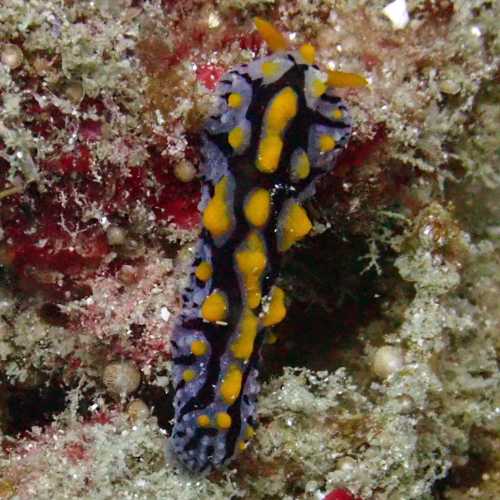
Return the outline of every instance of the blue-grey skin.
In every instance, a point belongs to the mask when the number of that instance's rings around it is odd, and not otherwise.
[[[261,348],[265,331],[260,331],[255,341],[253,354],[245,365],[241,394],[233,404],[227,405],[219,395],[220,384],[229,364],[235,362],[230,347],[238,335],[238,322],[243,306],[243,293],[232,260],[233,253],[250,229],[242,214],[243,199],[254,184],[268,188],[272,198],[272,213],[268,227],[262,233],[268,251],[268,267],[262,280],[263,304],[279,271],[280,256],[276,246],[276,237],[284,209],[291,200],[301,202],[314,193],[314,184],[317,178],[332,168],[338,155],[344,148],[351,134],[351,121],[344,103],[329,89],[321,98],[313,97],[310,90],[312,78],[326,78],[317,67],[306,64],[298,53],[278,53],[237,67],[222,77],[215,92],[220,98],[218,114],[208,119],[203,132],[204,184],[200,209],[204,209],[213,192],[215,184],[224,176],[229,176],[229,198],[233,210],[234,228],[226,237],[214,241],[206,229],[202,230],[188,284],[183,293],[183,311],[177,322],[172,338],[173,374],[175,389],[175,421],[171,440],[174,451],[178,458],[189,470],[199,472],[209,471],[228,463],[235,455],[239,443],[245,440],[246,426],[255,424],[256,400],[259,390],[257,379]],[[290,85],[299,96],[299,111],[289,124],[284,136],[286,140],[278,170],[272,174],[262,174],[255,169],[255,158],[265,110],[273,95]],[[228,298],[230,314],[226,324],[210,324],[200,318],[200,308],[205,298],[216,288],[224,290]],[[290,166],[300,148],[307,152],[311,165],[311,174],[307,179],[297,182],[292,179]],[[217,412],[228,412],[233,422],[227,431],[215,427],[200,428],[196,419],[200,414],[208,415],[213,422]],[[227,140],[227,133],[237,125],[249,132],[239,151],[233,151]],[[194,276],[195,266],[202,261],[212,262],[214,277],[204,284]],[[271,59],[280,63],[282,69],[273,78],[263,79],[261,68],[263,62]],[[335,138],[336,146],[332,152],[322,153],[318,145],[319,135],[326,132]],[[209,350],[202,356],[193,356],[190,343],[197,339],[206,341]],[[241,106],[234,110],[227,105],[227,97],[232,92],[238,92],[243,98]],[[197,377],[187,384],[182,378],[185,368],[196,370]],[[336,109],[342,111],[342,118],[334,121],[331,114]],[[261,307],[255,314],[262,313]]]

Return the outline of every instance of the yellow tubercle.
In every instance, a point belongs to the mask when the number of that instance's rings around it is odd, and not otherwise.
[[[281,66],[279,62],[271,61],[266,61],[262,63],[261,68],[262,73],[265,78],[271,78],[276,75],[279,70]]]
[[[271,345],[277,342],[278,337],[275,332],[269,331],[266,336],[265,341],[267,344]]]
[[[194,370],[190,369],[186,369],[183,373],[183,376],[182,374],[183,379],[186,383],[190,382],[196,378],[196,373]]]
[[[286,209],[278,241],[278,250],[281,252],[288,250],[293,244],[300,240],[308,234],[312,228],[311,222],[302,206],[297,203],[292,203]]]
[[[236,254],[236,257],[238,268],[242,275],[247,303],[250,308],[256,308],[260,303],[261,298],[260,281],[261,276],[266,266],[267,262],[266,255],[259,251],[245,250]]]
[[[306,43],[307,44],[303,44],[299,49],[299,52],[306,63],[311,65],[314,64],[316,51],[313,45]]]
[[[234,365],[231,365],[228,370],[223,379],[220,389],[220,393],[224,402],[229,405],[233,404],[240,394],[241,390],[242,378],[242,373],[238,366]]]
[[[231,229],[232,221],[230,210],[227,199],[228,191],[228,177],[224,176],[215,186],[215,190],[214,195],[205,208],[203,215],[203,225],[211,234],[213,238],[218,238],[226,234]]]
[[[207,346],[205,342],[201,340],[196,340],[191,343],[191,351],[193,355],[198,356],[203,356],[207,351]]]
[[[265,251],[265,246],[261,237],[255,232],[251,232],[245,241],[242,248],[237,250],[235,254],[235,259],[238,270],[241,274],[247,305],[251,308],[255,308],[260,304],[261,298],[261,289],[260,284],[261,276],[267,265],[267,257]]]
[[[244,451],[247,447],[248,445],[249,444],[242,440],[239,440],[238,443],[238,447],[240,451]]]
[[[245,136],[245,132],[242,127],[236,126],[238,127],[235,127],[229,132],[228,137],[228,141],[231,146],[234,150],[236,150],[240,149],[243,144]]]
[[[235,358],[247,361],[250,357],[254,348],[254,343],[258,330],[258,319],[249,308],[244,308],[238,327],[238,336],[236,341],[232,344],[231,349]]]
[[[252,426],[248,425],[245,431],[245,435],[247,439],[251,439],[255,434],[255,430],[254,429]]]
[[[272,173],[278,168],[283,146],[283,142],[281,136],[291,119],[296,116],[298,107],[298,97],[296,92],[290,87],[285,87],[271,101],[265,113],[264,122],[264,129],[265,133],[259,142],[256,167],[263,173]]]
[[[246,247],[252,250],[258,250],[264,253],[266,248],[264,240],[261,234],[257,231],[250,231],[246,238],[245,243]]]
[[[290,87],[285,87],[271,101],[265,115],[265,125],[268,135],[272,136],[282,134],[289,121],[297,114],[297,109],[298,97],[295,91]]]
[[[205,428],[209,426],[210,424],[210,419],[208,415],[206,415],[202,414],[197,417],[197,422],[199,426]]]
[[[360,75],[353,73],[331,70],[327,72],[328,77],[327,79],[327,83],[329,87],[352,87],[350,88],[362,87],[368,85],[368,81]]]
[[[223,321],[226,317],[228,312],[228,305],[226,296],[222,292],[214,291],[210,295],[206,297],[202,305],[201,310],[201,315],[206,321],[213,322]]]
[[[314,97],[319,97],[325,93],[327,89],[327,84],[323,81],[319,79],[314,79],[311,86],[311,91]]]
[[[205,282],[209,280],[212,277],[213,271],[212,265],[207,261],[203,261],[196,267],[195,271],[195,275],[198,280]]]
[[[269,217],[271,202],[271,198],[268,190],[259,187],[250,193],[244,205],[244,213],[246,218],[249,223],[256,227],[262,227],[266,224]]]
[[[329,152],[335,148],[336,142],[334,138],[330,135],[326,134],[324,134],[320,136],[319,141],[319,147],[321,152]]]
[[[231,93],[228,98],[228,106],[231,108],[237,108],[241,106],[243,100],[241,94],[237,93]]]
[[[278,167],[283,146],[283,141],[278,135],[268,135],[261,139],[258,147],[257,164],[257,168],[264,173],[273,173]]]
[[[293,181],[299,181],[305,179],[309,176],[310,172],[310,161],[308,156],[306,152],[302,151],[301,153],[297,155],[291,167],[291,177]]]
[[[216,415],[216,423],[219,428],[225,430],[229,429],[231,426],[232,421],[231,417],[228,413],[224,412],[218,412]]]
[[[254,20],[255,26],[258,31],[271,50],[274,51],[286,50],[288,47],[288,43],[285,38],[272,24],[265,20],[259,17],[255,17]]]
[[[339,109],[335,109],[332,113],[332,117],[336,120],[340,120],[343,116],[343,112]]]
[[[287,311],[285,304],[285,294],[283,290],[277,286],[273,286],[271,293],[271,298],[268,309],[264,316],[261,319],[261,325],[267,327],[272,326],[279,323],[285,318]]]

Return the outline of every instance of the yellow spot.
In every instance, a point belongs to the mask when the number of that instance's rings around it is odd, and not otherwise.
[[[255,17],[254,20],[255,26],[258,31],[271,50],[274,51],[287,50],[288,44],[285,38],[272,24],[265,20],[259,17]]]
[[[242,373],[240,369],[235,365],[231,365],[228,370],[223,379],[221,384],[220,393],[225,403],[229,405],[233,404],[240,394],[241,390],[242,378]]]
[[[245,435],[247,439],[251,439],[255,434],[255,431],[253,427],[249,425],[246,429],[245,431]]]
[[[281,252],[288,250],[292,245],[307,235],[312,228],[312,225],[308,217],[306,212],[302,206],[296,203],[292,203],[286,211],[284,220],[282,224],[281,233],[278,243],[278,250]]]
[[[327,72],[328,76],[327,82],[329,87],[362,87],[368,85],[368,83],[366,79],[360,75],[352,73],[331,70]]]
[[[226,429],[230,428],[232,420],[229,414],[225,412],[218,412],[216,415],[216,420],[217,426],[221,429]]]
[[[186,369],[183,373],[183,376],[182,374],[183,379],[186,383],[190,382],[196,378],[196,373],[194,370],[190,369]]]
[[[271,78],[276,75],[280,68],[280,64],[278,62],[272,61],[266,61],[262,63],[261,69],[264,77],[267,78]]]
[[[235,254],[235,258],[238,270],[241,274],[248,307],[253,309],[259,305],[261,300],[261,291],[260,282],[261,276],[267,264],[267,258],[265,252],[265,247],[261,237],[256,233],[252,231],[246,239],[242,249],[237,250]]]
[[[205,428],[209,426],[210,424],[210,418],[206,415],[202,414],[197,417],[197,422],[199,426]]]
[[[299,52],[304,60],[307,64],[314,64],[316,50],[315,49],[311,44],[304,44],[299,48]]]
[[[334,148],[336,144],[335,140],[331,135],[325,134],[320,136],[319,141],[319,145],[321,152],[328,152],[334,149]]]
[[[237,93],[231,93],[228,98],[228,106],[232,108],[237,108],[241,106],[242,102],[242,98],[241,94]]]
[[[230,211],[227,200],[228,183],[228,179],[225,175],[216,185],[214,195],[205,208],[203,215],[203,222],[204,226],[211,234],[214,239],[222,236],[228,232],[231,228],[232,222]]]
[[[212,322],[222,321],[226,318],[228,310],[227,298],[223,293],[216,291],[206,297],[202,305],[201,312],[202,317],[207,321]]]
[[[276,343],[278,337],[275,332],[268,332],[266,338],[266,343],[271,345],[272,344]]]
[[[327,89],[327,87],[326,83],[319,79],[314,79],[312,83],[312,88],[311,90],[314,97],[319,97],[325,93]]]
[[[231,146],[234,150],[236,150],[240,149],[243,143],[245,137],[245,133],[242,127],[237,126],[230,131],[228,135],[228,141]]]
[[[298,98],[296,92],[290,87],[286,87],[273,98],[265,115],[265,124],[268,136],[280,135],[284,130],[288,123],[297,114],[297,104]]]
[[[332,113],[332,117],[336,120],[340,120],[343,116],[343,114],[341,110],[339,109],[335,109]]]
[[[247,448],[248,444],[241,440],[239,440],[238,443],[238,447],[240,451],[244,451]]]
[[[234,357],[245,361],[249,359],[254,349],[254,343],[258,329],[258,319],[249,308],[244,308],[238,328],[239,332],[238,337],[231,347]]]
[[[271,293],[271,298],[270,302],[269,307],[266,313],[262,318],[262,325],[266,327],[275,325],[282,321],[285,318],[287,311],[285,304],[285,294],[283,290],[277,286],[273,286]]]
[[[251,192],[246,201],[244,207],[244,213],[248,222],[254,226],[261,227],[265,225],[269,217],[271,200],[269,192],[265,189],[259,188]]]
[[[277,169],[279,162],[283,145],[281,138],[276,135],[269,135],[262,139],[259,144],[257,162],[257,167],[261,172],[268,173],[272,173]]]
[[[191,347],[191,352],[196,356],[203,356],[207,351],[207,346],[205,342],[201,340],[196,340],[192,342]]]
[[[207,261],[203,261],[196,267],[195,274],[196,278],[201,281],[206,282],[212,277],[213,271],[212,265]]]
[[[292,180],[297,181],[302,180],[308,177],[310,173],[310,162],[307,154],[303,151],[296,156],[293,166],[292,164],[292,170],[291,174],[292,176]]]

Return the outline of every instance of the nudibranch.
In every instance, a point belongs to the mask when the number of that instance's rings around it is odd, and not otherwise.
[[[285,37],[265,20],[256,17],[255,26],[271,50],[271,55],[237,66],[222,77],[215,91],[218,98],[218,113],[208,119],[202,132],[203,176],[204,183],[201,203],[203,228],[196,248],[188,283],[182,295],[183,307],[174,329],[172,341],[175,416],[171,439],[175,455],[189,470],[199,472],[212,470],[225,464],[246,447],[256,424],[255,409],[259,386],[257,379],[261,353],[267,329],[283,320],[287,311],[284,291],[274,284],[283,254],[310,232],[312,225],[303,206],[304,200],[313,194],[316,180],[332,168],[338,155],[345,147],[351,133],[351,120],[346,105],[334,94],[333,87],[362,86],[367,82],[359,75],[334,71],[323,72],[314,64],[315,48],[307,43],[295,51],[289,51]]]

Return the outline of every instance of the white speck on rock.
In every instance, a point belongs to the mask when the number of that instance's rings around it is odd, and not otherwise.
[[[169,319],[171,315],[170,311],[165,307],[162,307],[160,310],[160,315],[162,320],[166,322],[168,322]]]
[[[385,16],[388,17],[392,24],[394,29],[404,29],[407,25],[409,21],[409,16],[406,3],[406,0],[395,0],[388,4],[382,11]]]
[[[401,348],[394,346],[387,345],[379,348],[375,353],[372,363],[372,370],[379,378],[386,378],[398,371],[404,366],[404,354]]]
[[[482,34],[480,28],[477,26],[472,26],[470,30],[471,34],[475,36],[476,37],[480,37]]]

